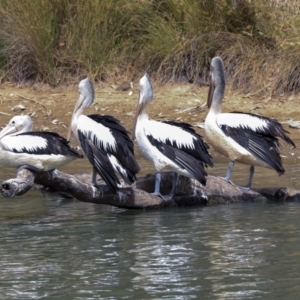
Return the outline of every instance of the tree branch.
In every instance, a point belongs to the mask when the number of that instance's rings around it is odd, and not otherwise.
[[[300,191],[285,187],[277,188],[248,190],[232,185],[217,177],[211,176],[207,176],[207,183],[205,187],[198,183],[183,176],[179,176],[175,199],[162,199],[149,193],[154,192],[155,175],[150,174],[137,180],[137,182],[130,187],[122,187],[117,195],[109,191],[102,191],[102,188],[96,188],[90,184],[91,180],[91,173],[86,173],[71,175],[59,171],[51,172],[44,172],[36,173],[26,169],[23,169],[17,172],[17,178],[7,180],[1,184],[1,193],[4,197],[11,198],[24,194],[35,184],[41,185],[48,191],[56,192],[76,198],[80,201],[101,204],[105,204],[115,206],[121,208],[140,209],[159,208],[174,206],[182,206],[203,205],[222,204],[240,202],[260,202],[269,200],[286,201],[300,201]],[[168,194],[171,189],[173,172],[162,173],[161,190],[162,194]],[[98,184],[105,184],[102,180]]]

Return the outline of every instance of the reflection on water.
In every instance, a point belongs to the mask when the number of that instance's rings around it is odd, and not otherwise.
[[[298,210],[299,203],[279,204],[241,204],[160,210],[156,211],[132,211],[62,199],[58,196],[31,191],[26,195],[13,199],[0,199],[0,299],[256,299],[297,299],[300,292],[299,264],[300,258],[300,236]],[[264,185],[277,186],[278,175],[268,170],[270,177],[266,176],[261,167],[255,175],[257,185],[263,180]],[[296,183],[297,174],[295,165],[288,168],[294,176],[280,178],[280,184],[284,185],[282,178]],[[214,169],[214,173],[225,172],[227,165]],[[14,171],[9,174],[3,171],[1,178],[15,175]],[[241,168],[237,166],[235,170],[238,176]],[[240,165],[244,176],[245,166]]]

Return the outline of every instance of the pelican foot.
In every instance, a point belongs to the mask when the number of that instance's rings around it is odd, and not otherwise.
[[[225,181],[231,184],[232,185],[248,191],[249,190],[251,189],[251,186],[247,185],[243,186],[241,186],[234,184],[229,178],[229,180],[225,178],[227,177],[218,177]]]
[[[251,189],[251,186],[245,185],[247,186],[237,186],[240,187],[242,189],[246,190],[247,191]]]
[[[169,195],[166,195],[164,196],[160,193],[154,192],[150,194],[158,197],[159,197],[164,200],[165,200],[165,201],[170,199]]]
[[[231,185],[235,185],[231,180],[225,177],[218,177],[221,179],[231,184]]]
[[[170,194],[162,196],[162,199],[166,201],[168,200],[172,200],[174,196],[175,195]]]

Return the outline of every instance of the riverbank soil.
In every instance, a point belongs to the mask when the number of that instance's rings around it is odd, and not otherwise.
[[[34,130],[55,131],[66,138],[72,114],[78,95],[76,86],[63,86],[52,88],[44,84],[35,84],[29,87],[20,86],[9,83],[2,83],[0,87],[0,127],[4,127],[13,116],[21,114],[28,114],[32,117],[34,124]],[[206,102],[208,87],[200,87],[190,84],[173,84],[161,85],[154,83],[154,98],[150,108],[150,117],[156,120],[172,120],[189,123],[194,126],[195,130],[205,138],[205,133],[203,127],[205,118],[208,112]],[[238,111],[263,115],[269,117],[275,118],[283,124],[284,128],[290,132],[290,136],[298,147],[294,150],[282,143],[282,153],[285,159],[290,159],[297,163],[300,159],[300,143],[299,139],[300,117],[300,95],[283,95],[277,98],[267,97],[259,98],[254,95],[245,95],[230,91],[226,91],[223,103],[223,112]],[[122,91],[112,84],[95,84],[95,100],[93,105],[85,110],[85,114],[105,114],[114,116],[121,121],[128,131],[132,132],[138,95],[138,82],[134,82],[133,87]],[[210,149],[214,158],[221,156]],[[71,144],[75,146],[76,142],[73,138]]]

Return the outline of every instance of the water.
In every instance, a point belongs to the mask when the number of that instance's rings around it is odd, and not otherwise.
[[[150,211],[132,211],[60,198],[59,196],[32,191],[25,195],[14,199],[0,199],[0,299],[179,299],[297,299],[300,292],[299,264],[300,256],[299,203],[278,203],[221,205],[209,207],[196,207]],[[256,185],[274,186],[296,183],[299,166],[290,164],[288,168],[290,176],[278,178],[275,172],[259,168],[254,178]],[[244,167],[236,167],[236,177],[241,177],[242,183],[248,179]],[[1,178],[11,178],[15,172],[1,169]],[[214,168],[214,172],[227,171],[224,163],[220,168]]]

